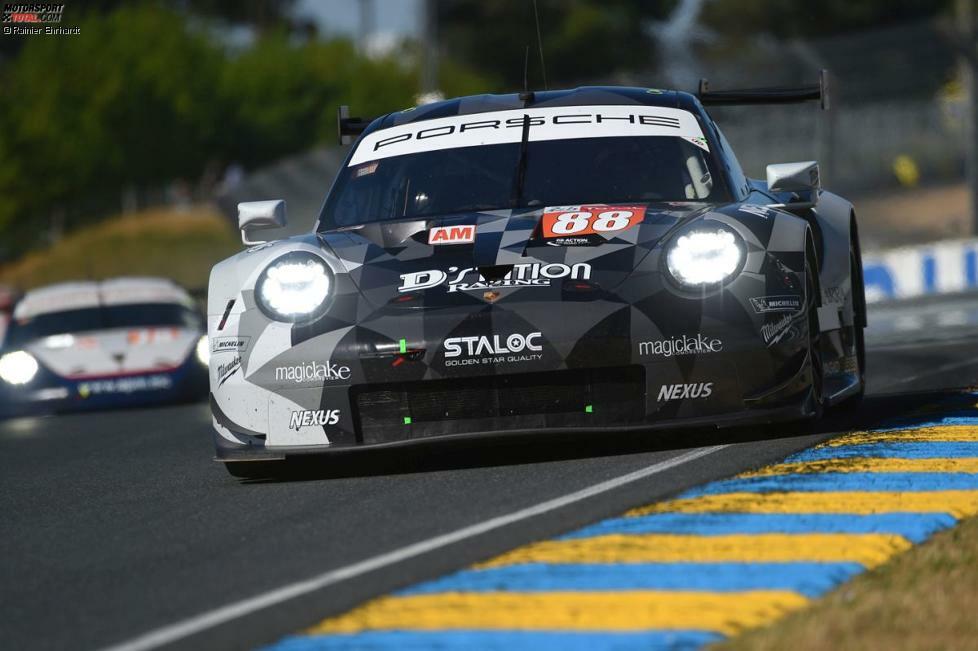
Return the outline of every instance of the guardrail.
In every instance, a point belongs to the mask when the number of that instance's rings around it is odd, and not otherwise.
[[[865,253],[862,258],[867,302],[901,299],[930,295],[960,292],[978,288],[978,238],[962,240],[944,241],[923,245],[909,246],[881,252]]]

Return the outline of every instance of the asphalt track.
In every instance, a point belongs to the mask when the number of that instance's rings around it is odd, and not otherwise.
[[[549,537],[713,480],[771,463],[829,437],[908,413],[941,397],[943,390],[978,384],[978,298],[966,296],[876,308],[870,315],[869,397],[854,414],[834,414],[819,424],[648,435],[541,437],[447,444],[376,454],[353,453],[329,458],[290,482],[238,483],[211,461],[209,417],[204,404],[0,422],[0,641],[0,647],[14,649],[91,649],[171,640],[173,648],[249,648],[273,641],[378,594],[436,576],[531,541]]]

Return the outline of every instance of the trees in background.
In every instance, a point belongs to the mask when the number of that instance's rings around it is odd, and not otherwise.
[[[72,24],[82,28],[79,36],[23,38],[18,52],[0,65],[0,263],[43,241],[52,221],[70,227],[120,208],[123,192],[159,188],[177,178],[194,185],[205,174],[215,178],[224,165],[234,162],[250,168],[336,138],[336,108],[342,103],[351,105],[359,115],[375,115],[412,106],[417,92],[417,68],[410,48],[382,57],[364,57],[346,39],[318,40],[300,30],[286,29],[282,11],[259,11],[262,2],[210,2],[201,3],[198,13],[189,14],[169,8],[175,3],[128,4],[108,2]],[[444,80],[447,92],[472,92],[485,84],[471,73],[449,64]],[[249,40],[234,39],[233,21],[257,20],[262,19]],[[291,3],[273,3],[281,9]]]
[[[78,23],[82,34],[72,37],[27,38],[17,57],[0,71],[0,225],[1,241],[29,243],[31,233],[46,225],[50,211],[69,212],[71,202],[118,191],[120,187],[147,185],[200,169],[216,139],[224,100],[213,90],[222,63],[221,54],[204,35],[188,29],[181,15],[150,5],[137,8],[120,8],[104,16],[91,15]]]
[[[651,22],[664,20],[677,4],[677,0],[646,1],[640,0],[536,0],[549,87],[562,87],[652,67],[655,60],[654,42],[648,29]],[[437,5],[437,22],[442,51],[492,79],[499,88],[512,91],[522,88],[526,46],[530,53],[528,73],[530,87],[543,88],[533,3],[529,0],[441,0]]]
[[[816,3],[797,2],[797,0],[714,0],[703,3],[702,21],[705,26],[724,33],[751,36],[761,34],[781,38],[814,37],[836,35],[873,29],[932,17],[948,9],[952,4],[951,0],[828,0]]]
[[[347,102],[357,115],[368,116],[412,106],[418,89],[421,43],[405,43],[385,57],[366,57],[347,39],[322,40],[292,15],[296,0],[158,0],[134,4],[117,0],[93,0],[70,10],[88,13],[69,22],[82,28],[77,37],[0,38],[0,263],[41,241],[51,221],[73,223],[119,209],[124,189],[157,188],[178,177],[193,183],[233,162],[252,168],[335,138],[335,108]],[[666,21],[696,4],[695,0],[536,0],[549,87],[630,80],[656,69],[658,32]],[[531,88],[543,86],[533,5],[530,0],[439,0],[436,4],[440,88],[447,95],[516,90],[523,85],[526,46],[530,49],[528,76]],[[829,0],[816,4],[782,0],[704,0],[695,24],[726,41],[721,51],[741,51],[740,41],[763,35],[780,39],[817,37],[926,18],[946,10],[951,0]]]

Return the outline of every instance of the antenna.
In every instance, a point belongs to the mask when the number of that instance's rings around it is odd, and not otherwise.
[[[519,99],[525,103],[533,100],[533,94],[528,87],[528,69],[529,49],[529,45],[525,45],[523,85],[523,91],[519,95]]]
[[[539,14],[537,4],[537,0],[533,0],[533,5],[538,45],[543,83],[544,90],[548,90],[547,78],[542,40]]]

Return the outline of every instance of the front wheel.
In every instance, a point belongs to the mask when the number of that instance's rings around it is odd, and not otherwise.
[[[809,343],[808,350],[812,375],[811,384],[811,396],[813,404],[813,414],[815,418],[819,418],[823,415],[825,407],[824,388],[824,368],[821,347],[821,335],[818,316],[819,295],[817,261],[810,247],[806,256],[806,299],[808,314]]]
[[[866,308],[862,285],[861,266],[857,257],[856,250],[851,245],[850,252],[851,277],[850,278],[853,309],[853,343],[857,366],[856,371],[859,387],[858,392],[844,402],[846,408],[858,407],[864,397],[866,385],[866,355],[864,331],[865,313]]]

